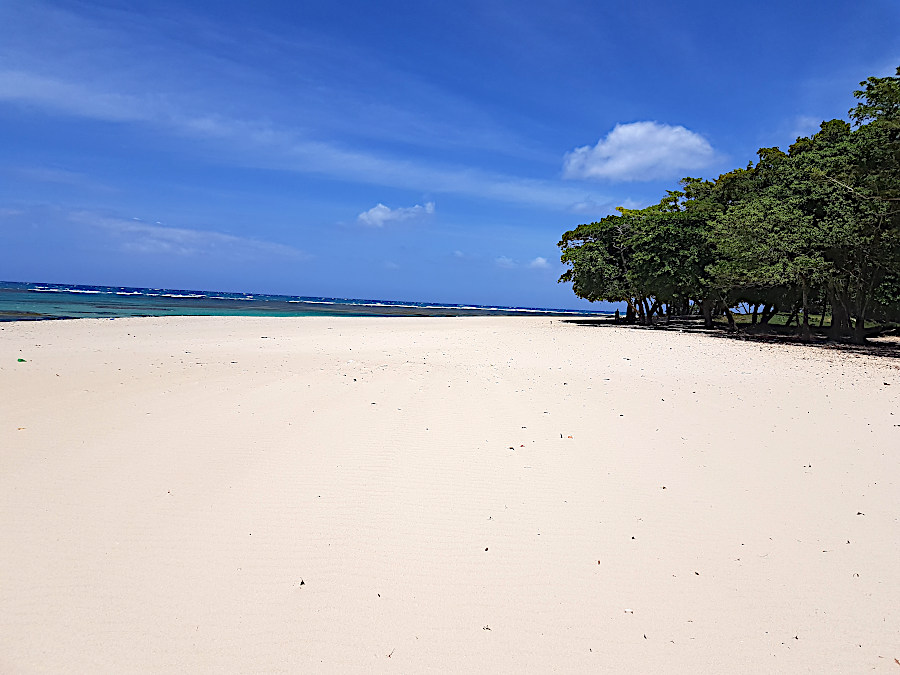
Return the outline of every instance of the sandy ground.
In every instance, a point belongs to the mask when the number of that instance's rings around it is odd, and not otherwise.
[[[682,333],[579,326],[545,318],[369,319],[165,318],[4,324],[0,331],[0,672],[512,672],[900,673],[900,395],[900,360],[795,346],[777,347]]]

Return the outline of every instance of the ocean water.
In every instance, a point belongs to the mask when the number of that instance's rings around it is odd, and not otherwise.
[[[590,316],[604,313],[578,310],[558,310],[543,308],[464,305],[338,298],[276,295],[185,290],[11,282],[0,282],[0,321],[88,318],[110,318],[152,316],[391,316],[546,315]]]

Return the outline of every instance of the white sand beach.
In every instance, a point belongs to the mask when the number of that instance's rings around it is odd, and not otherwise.
[[[554,318],[226,318],[210,317],[0,323],[0,673],[361,672],[900,673],[900,359],[794,345],[770,345],[685,333],[577,325]]]

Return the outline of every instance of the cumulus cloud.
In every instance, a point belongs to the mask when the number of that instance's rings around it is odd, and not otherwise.
[[[435,209],[434,202],[428,202],[424,205],[417,205],[410,207],[400,207],[392,209],[381,203],[358,215],[358,221],[368,226],[377,227],[382,227],[388,223],[407,221],[417,219],[434,213]]]
[[[651,121],[619,124],[594,146],[579,147],[566,154],[564,161],[564,177],[575,179],[602,179],[626,181],[648,180],[679,177],[682,172],[707,167],[715,158],[715,151],[704,137],[681,126],[673,126]]]
[[[538,256],[536,257],[529,263],[529,267],[535,269],[544,269],[549,268],[549,264],[546,258]]]
[[[512,258],[505,256],[500,256],[495,259],[496,266],[506,269],[510,269],[516,267],[516,262]]]

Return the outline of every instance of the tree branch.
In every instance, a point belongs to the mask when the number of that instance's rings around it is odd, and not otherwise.
[[[849,191],[857,197],[861,199],[872,201],[891,202],[900,202],[900,197],[894,198],[887,198],[875,196],[869,196],[861,194],[851,186],[823,173],[822,176]]]

